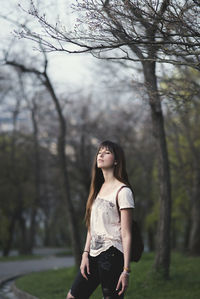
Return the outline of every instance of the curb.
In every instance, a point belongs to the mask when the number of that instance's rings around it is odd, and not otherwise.
[[[1,279],[0,280],[0,287],[4,284],[10,281],[11,280],[13,280],[20,277],[22,275],[16,275],[14,276],[8,276]]]
[[[17,288],[15,284],[15,282],[14,280],[11,286],[11,289],[16,296],[17,298],[24,299],[40,299],[37,297],[33,296],[30,294]],[[0,280],[0,287],[4,285],[6,283],[10,281],[18,278],[27,274],[19,274],[21,275],[17,275],[10,277],[11,276],[7,277],[6,277]]]
[[[30,294],[17,288],[15,284],[15,281],[14,281],[11,287],[11,288],[13,292],[16,296],[17,297],[21,299],[40,299],[37,297],[33,296]]]

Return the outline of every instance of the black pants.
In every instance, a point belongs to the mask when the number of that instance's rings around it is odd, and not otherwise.
[[[76,277],[71,288],[71,294],[77,299],[88,299],[100,283],[101,284],[103,295],[105,299],[124,299],[124,294],[118,295],[119,289],[117,292],[116,289],[117,285],[120,275],[123,270],[124,260],[123,253],[116,248],[112,246],[107,250],[101,253],[97,256],[93,257],[89,255],[90,274],[86,273],[88,280],[83,277],[80,270]]]

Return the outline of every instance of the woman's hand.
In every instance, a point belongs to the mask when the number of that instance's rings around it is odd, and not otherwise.
[[[89,262],[88,253],[86,252],[84,252],[82,256],[82,262],[81,260],[80,270],[83,277],[88,280],[87,275],[86,277],[85,269],[87,270],[87,274],[90,274],[89,266]]]
[[[118,294],[119,296],[127,289],[129,280],[129,274],[125,272],[122,272],[119,278],[119,279],[116,290],[120,290],[119,289],[121,285],[121,289],[119,293]]]

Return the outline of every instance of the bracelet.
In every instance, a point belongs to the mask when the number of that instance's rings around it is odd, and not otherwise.
[[[130,273],[132,271],[128,268],[124,267],[123,270],[124,270],[128,273]]]
[[[89,251],[84,250],[83,253],[86,252],[89,254]]]

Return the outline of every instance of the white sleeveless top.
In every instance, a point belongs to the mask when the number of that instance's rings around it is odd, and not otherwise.
[[[122,241],[121,234],[121,226],[116,200],[117,191],[121,188],[121,186],[116,189],[110,194],[106,196],[101,197],[97,196],[93,203],[91,212],[90,225],[91,242],[90,243],[90,256],[98,256],[101,252],[105,251],[112,246],[116,247],[118,249],[123,253]],[[118,195],[118,203],[120,209],[130,208],[134,208],[134,203],[133,194],[130,188],[122,188]]]

